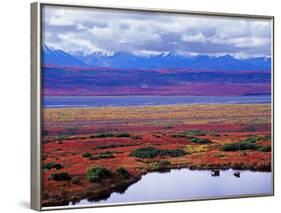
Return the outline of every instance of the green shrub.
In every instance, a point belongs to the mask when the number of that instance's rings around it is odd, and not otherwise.
[[[88,152],[85,153],[84,154],[83,152],[82,157],[87,158],[91,158],[92,156],[92,154]]]
[[[109,137],[113,137],[113,133],[98,133],[93,136],[96,138],[102,138]]]
[[[209,131],[201,130],[189,130],[187,131],[181,132],[171,135],[171,137],[178,138],[186,138],[191,139],[195,137],[193,136],[204,136],[208,134],[213,135],[211,136],[216,136],[219,134],[211,133],[207,132]]]
[[[110,169],[109,171],[107,168],[103,167],[94,167],[89,169],[86,172],[86,177],[89,182],[97,183],[101,181],[102,179],[107,177],[111,175]]]
[[[246,139],[238,142],[226,144],[220,149],[223,151],[235,151],[252,150],[257,150],[260,146],[256,144],[256,138],[248,138]]]
[[[135,150],[131,153],[131,156],[143,158],[152,158],[157,156],[158,154],[159,156],[159,150],[153,147],[142,147],[144,148],[139,148]]]
[[[113,135],[116,137],[121,138],[126,137],[130,137],[130,134],[128,133],[117,133]]]
[[[63,167],[61,164],[52,162],[50,162],[48,163],[44,165],[43,164],[43,169],[49,169],[47,170],[55,168],[57,170],[64,168]]]
[[[111,153],[113,152],[105,152],[101,153],[96,156],[93,156],[89,159],[93,160],[104,159],[110,158],[114,158],[113,154]]]
[[[113,152],[102,152],[104,153],[100,153],[98,157],[102,159],[105,158],[113,158],[114,157],[112,153]]]
[[[171,136],[171,137],[178,138],[185,138],[187,135],[183,133],[177,133],[172,135]]]
[[[257,144],[249,142],[240,142],[236,144],[236,149],[239,150],[256,150],[258,148]]]
[[[124,167],[120,167],[116,169],[116,173],[119,175],[124,176],[122,177],[127,178],[131,175],[130,174]]]
[[[66,172],[63,172],[59,173],[54,173],[50,175],[50,179],[57,181],[59,181],[70,180],[71,178],[71,176]]]
[[[71,183],[76,185],[81,183],[81,181],[79,177],[74,177],[71,179]]]
[[[206,138],[193,138],[192,137],[191,142],[198,144],[208,144],[212,143],[212,141]]]
[[[267,145],[269,146],[262,146],[258,148],[258,151],[263,152],[270,152],[271,150],[271,145]]]
[[[201,130],[190,130],[183,132],[187,135],[198,136],[204,136],[209,133],[207,132],[209,131]]]
[[[229,144],[224,144],[221,149],[223,151],[236,151],[237,149],[236,148],[236,144],[235,143],[231,143]]]
[[[92,176],[87,177],[88,181],[92,183],[99,183],[101,180],[101,178],[95,175],[90,175]]]
[[[241,142],[254,143],[255,143],[257,142],[257,138],[255,137],[252,137],[248,138],[244,140],[240,141]]]
[[[128,133],[124,133],[120,132],[122,133],[114,133],[116,134],[110,133],[99,133],[92,135],[88,136],[91,138],[101,138],[114,137],[121,138],[125,137],[129,137],[132,136]]]
[[[139,148],[133,151],[130,155],[131,156],[143,158],[153,158],[159,155],[161,156],[165,156],[176,157],[182,156],[188,154],[183,150],[178,149],[172,150],[170,150],[158,149],[154,147],[142,147],[144,148]]]
[[[160,150],[159,154],[162,156],[168,155],[168,156],[172,157],[176,157],[183,156],[187,154],[184,150],[176,149],[174,150]]]

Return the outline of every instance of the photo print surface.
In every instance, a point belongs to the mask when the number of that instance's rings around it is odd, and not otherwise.
[[[190,14],[168,13],[162,12],[44,5],[42,9],[42,146],[42,207],[64,206],[107,205],[134,203],[188,200],[269,195],[273,194],[272,187],[272,49],[272,20],[268,19]]]

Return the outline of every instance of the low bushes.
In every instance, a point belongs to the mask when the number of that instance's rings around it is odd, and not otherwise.
[[[256,150],[257,148],[257,144],[248,142],[244,142],[244,141],[242,142],[238,142],[234,143],[224,144],[222,148],[220,149],[223,151],[231,151],[248,150]]]
[[[142,147],[144,148],[139,148],[133,151],[130,155],[131,156],[143,158],[153,158],[159,155],[161,156],[165,156],[176,157],[182,156],[188,154],[183,150],[178,149],[172,150],[170,150],[158,149],[154,147]]]
[[[98,156],[93,156],[89,159],[92,160],[105,159],[110,158],[114,158],[113,154],[111,153],[113,152],[104,152],[97,155]]]
[[[102,159],[113,158],[114,156],[113,157],[113,152],[107,151],[109,152],[103,152],[96,155],[94,155],[88,152],[82,154],[82,157],[87,158],[90,160],[95,160]]]
[[[212,141],[206,138],[195,138],[197,137],[191,139],[192,144],[193,143],[200,144],[211,144],[212,142]]]
[[[131,175],[130,174],[124,167],[120,167],[116,169],[116,173],[121,176],[125,178],[127,178]]]
[[[130,155],[131,156],[143,158],[153,158],[157,156],[158,154],[159,156],[159,149],[157,149],[153,147],[145,147],[143,148],[139,148],[133,151]]]
[[[180,138],[192,138],[194,136],[204,136],[208,134],[210,132],[203,130],[187,130],[189,131],[180,132],[172,135],[171,137]]]
[[[263,152],[270,152],[271,150],[271,145],[267,145],[269,146],[262,146],[258,148],[258,151]]]
[[[114,134],[114,137],[122,138],[124,137],[128,137],[132,136],[128,133],[118,133]]]
[[[271,151],[271,146],[263,146],[259,144],[255,143],[257,142],[257,138],[253,137],[255,138],[248,138],[244,140],[238,142],[226,144],[223,145],[221,149],[223,151],[236,151],[251,150],[255,150],[263,152],[267,152]]]
[[[89,136],[91,137],[89,138],[100,138],[113,137],[113,133],[98,133],[94,135]]]
[[[184,133],[177,133],[172,135],[171,136],[171,137],[176,138],[187,138],[188,136]]]
[[[87,158],[91,158],[92,156],[92,154],[88,152],[85,153],[84,154],[83,152],[82,157]]]
[[[220,135],[214,132],[210,132],[203,130],[189,130],[187,131],[181,132],[171,135],[171,137],[178,138],[185,138],[191,140],[191,142],[199,144],[208,144],[212,143],[212,141],[206,138],[199,138],[194,136],[207,136],[205,135],[214,136],[216,137],[221,136]]]
[[[71,178],[71,176],[66,172],[62,172],[58,173],[54,173],[49,176],[49,178],[53,180],[58,181],[70,180]]]
[[[71,179],[71,183],[75,185],[77,185],[81,183],[81,181],[79,177],[74,177]]]
[[[122,132],[120,133],[99,133],[92,135],[90,135],[90,138],[101,138],[114,137],[121,138],[125,137],[129,137],[132,136],[128,133],[124,133]]]
[[[43,165],[43,169],[45,169],[49,170],[55,168],[57,170],[64,168],[63,167],[61,164],[52,162],[50,162],[48,163]]]
[[[153,170],[165,170],[170,168],[168,167],[172,164],[168,161],[166,160],[159,160],[161,161],[154,162],[152,163],[151,168]]]
[[[184,150],[178,149],[174,149],[176,150],[160,150],[160,155],[163,156],[168,155],[166,156],[174,157],[178,157],[183,156],[187,154]]]
[[[207,132],[209,131],[201,130],[190,130],[183,132],[187,135],[196,136],[204,136],[209,133]]]
[[[103,178],[109,177],[111,175],[111,171],[104,167],[95,167],[88,169],[86,172],[86,177],[89,182],[96,183],[100,182]]]

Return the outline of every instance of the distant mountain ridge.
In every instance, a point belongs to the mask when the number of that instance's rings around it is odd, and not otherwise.
[[[131,52],[117,52],[111,55],[107,55],[100,52],[96,52],[89,54],[87,54],[81,51],[73,53],[68,53],[62,50],[57,50],[44,45],[42,49],[42,58],[43,64],[48,64],[62,66],[94,67],[104,67],[120,69],[166,69],[187,68],[197,70],[233,71],[271,71],[271,58],[267,57],[261,57],[245,59],[238,59],[230,55],[218,56],[209,56],[205,55],[191,56],[187,56],[171,52],[167,53],[148,55],[138,54]]]

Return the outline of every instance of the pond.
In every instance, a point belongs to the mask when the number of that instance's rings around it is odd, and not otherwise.
[[[219,171],[219,176],[212,176],[212,172],[208,170],[174,169],[164,173],[156,172],[148,173],[141,178],[141,180],[130,186],[122,193],[113,192],[107,200],[91,201],[84,199],[74,205],[116,204],[119,203],[142,202],[177,200],[184,200],[210,198],[228,196],[264,195],[268,195],[272,193],[272,172],[241,171],[229,169]],[[239,172],[239,175],[234,176],[235,172]]]

